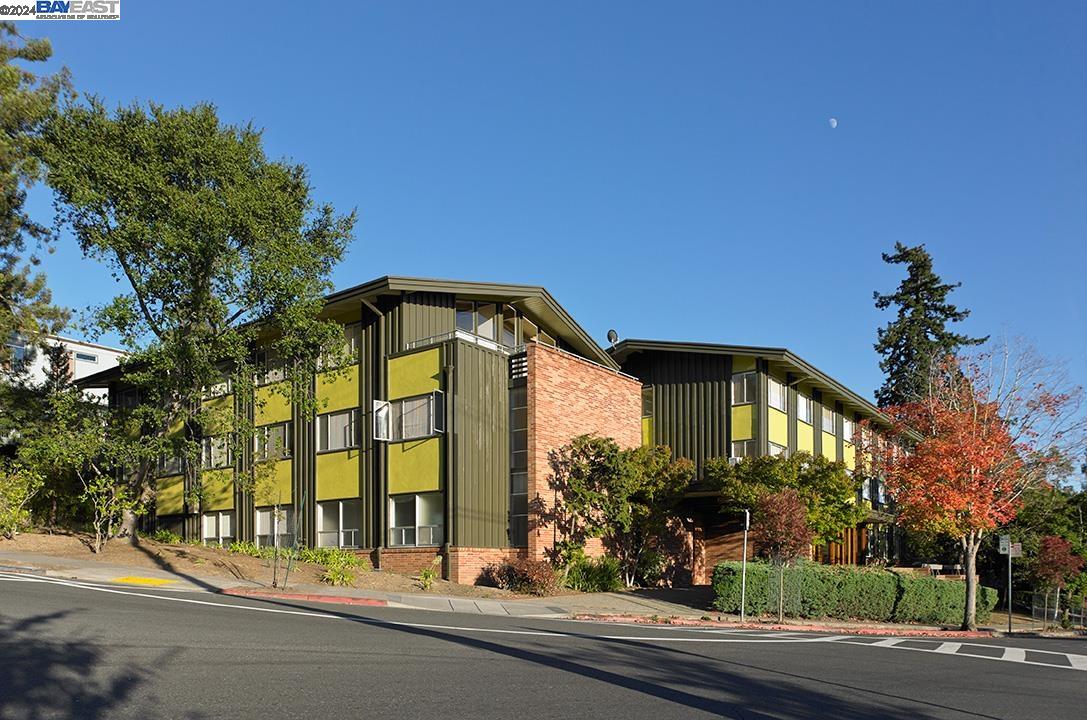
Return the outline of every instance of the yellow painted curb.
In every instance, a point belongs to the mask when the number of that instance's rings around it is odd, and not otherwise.
[[[112,582],[138,585],[155,586],[165,585],[175,583],[175,580],[134,576],[126,576],[124,577],[114,578]]]

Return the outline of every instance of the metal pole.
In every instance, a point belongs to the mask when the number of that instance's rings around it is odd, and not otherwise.
[[[740,620],[742,624],[745,620],[746,577],[747,549],[747,543],[750,515],[749,510],[745,509],[744,512],[745,518],[744,523],[743,544],[742,563],[741,586]]]
[[[1008,559],[1008,572],[1007,595],[1008,628],[1008,633],[1012,633],[1012,554],[1009,546]]]

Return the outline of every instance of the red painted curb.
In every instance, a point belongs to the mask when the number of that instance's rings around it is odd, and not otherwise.
[[[245,588],[224,588],[219,593],[234,596],[294,600],[332,604],[354,605],[380,607],[388,607],[388,601],[384,600],[327,595],[307,594],[257,590],[253,590]]]
[[[644,616],[602,615],[578,614],[572,619],[605,622],[701,627],[779,631],[845,633],[852,635],[870,635],[904,637],[917,637],[974,639],[995,637],[992,631],[975,631],[887,628],[868,626],[851,628],[810,624],[745,623],[708,621],[685,618],[664,618],[653,620]]]

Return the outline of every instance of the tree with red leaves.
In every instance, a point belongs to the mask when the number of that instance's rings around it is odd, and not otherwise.
[[[975,608],[977,592],[976,555],[985,534],[1014,519],[1024,490],[1045,485],[1061,457],[1073,457],[1084,444],[1084,418],[1079,411],[1082,389],[1070,386],[1061,366],[1043,360],[1028,347],[1004,343],[1004,347],[968,358],[948,358],[932,364],[925,394],[916,401],[883,409],[892,422],[891,433],[864,433],[864,448],[871,463],[871,471],[880,475],[897,508],[899,522],[909,528],[943,533],[959,541],[966,570],[966,598],[962,628],[976,630]]]
[[[1072,543],[1058,536],[1044,536],[1040,541],[1038,552],[1032,563],[1032,574],[1037,582],[1045,589],[1045,609],[1043,619],[1043,631],[1048,620],[1048,603],[1050,590],[1057,589],[1056,608],[1059,613],[1060,591],[1069,579],[1080,572],[1084,564],[1083,558],[1073,552]]]
[[[752,525],[752,538],[759,553],[767,556],[779,566],[779,581],[778,616],[780,622],[783,618],[784,568],[805,554],[810,548],[814,533],[807,521],[807,507],[795,489],[787,488],[780,492],[765,495],[757,502]]]

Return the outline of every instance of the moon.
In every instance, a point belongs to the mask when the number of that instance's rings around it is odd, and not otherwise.
[[[831,117],[829,120],[829,124],[831,128],[831,129],[835,129],[837,127],[838,123],[838,122],[837,118]]]

